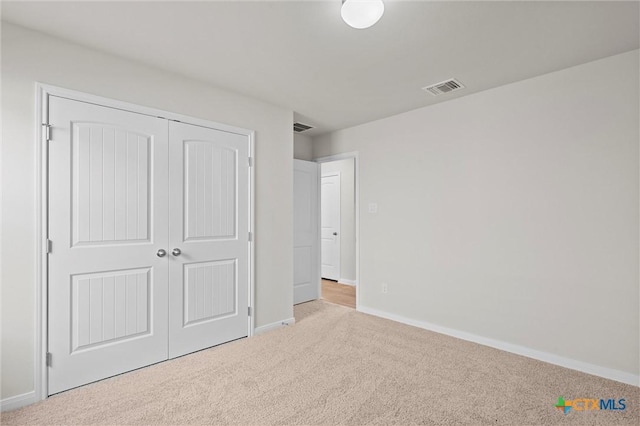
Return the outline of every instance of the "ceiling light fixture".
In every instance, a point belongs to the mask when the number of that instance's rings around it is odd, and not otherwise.
[[[382,0],[342,0],[341,17],[350,26],[357,29],[364,29],[370,27],[379,21],[384,12],[384,5]]]

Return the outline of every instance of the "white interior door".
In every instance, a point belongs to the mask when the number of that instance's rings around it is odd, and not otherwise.
[[[169,210],[170,214],[169,311],[169,356],[174,357],[239,338],[248,336],[249,224],[249,140],[248,136],[177,122],[170,122],[169,129]]]
[[[48,368],[48,394],[54,394],[77,386],[249,335],[249,136],[187,124],[88,103],[52,96],[49,100],[49,122],[52,127],[49,145],[48,188],[48,237],[52,242],[48,273],[48,351],[51,355],[51,364]]]
[[[339,172],[321,176],[321,241],[322,277],[337,281],[340,277],[340,176]]]
[[[167,358],[167,257],[157,257],[157,250],[166,248],[168,239],[167,206],[167,120],[52,96],[49,102],[49,122],[52,126],[49,147],[49,238],[52,242],[52,250],[49,256],[48,323],[48,350],[51,354],[48,393],[52,394],[163,360]]]
[[[318,234],[319,225],[318,200],[318,185],[319,165],[313,162],[298,160],[294,160],[294,304],[320,299],[319,255],[318,248],[319,243]]]

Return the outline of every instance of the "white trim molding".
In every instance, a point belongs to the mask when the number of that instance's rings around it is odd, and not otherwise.
[[[38,399],[35,391],[31,391],[26,393],[3,399],[0,402],[0,412],[8,411],[17,409],[34,403],[39,401],[39,397]]]
[[[358,311],[364,313],[424,329],[497,349],[570,369],[616,381],[635,386],[640,386],[640,375],[636,375],[622,371],[592,364],[580,361],[554,354],[533,349],[523,346],[513,344],[434,324],[401,316],[376,309],[360,305]]]
[[[357,280],[353,280],[344,278],[339,278],[338,281],[338,283],[352,286],[357,286]]]
[[[249,156],[251,160],[249,171],[249,231],[251,236],[248,249],[249,253],[249,280],[248,305],[251,309],[251,315],[249,316],[248,333],[249,337],[253,336],[255,329],[255,308],[256,304],[255,289],[255,256],[256,250],[255,243],[256,239],[255,212],[256,188],[255,165],[255,131],[249,132]]]
[[[268,324],[261,326],[255,328],[253,335],[255,336],[279,329],[285,327],[290,326],[295,324],[295,318],[291,318],[287,319]]]

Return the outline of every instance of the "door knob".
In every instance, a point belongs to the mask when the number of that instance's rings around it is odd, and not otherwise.
[[[339,234],[337,232],[333,232],[333,235],[336,236]]]
[[[172,255],[175,256],[179,256],[181,254],[181,250],[178,248],[174,248],[172,251]]]
[[[158,257],[162,257],[166,256],[167,253],[166,250],[162,249],[159,249],[156,254]]]

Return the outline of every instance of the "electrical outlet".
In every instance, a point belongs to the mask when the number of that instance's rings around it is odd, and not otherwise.
[[[376,214],[378,211],[378,204],[374,202],[368,204],[368,213],[372,214]]]
[[[388,292],[388,287],[387,283],[382,283],[382,292],[383,294],[387,294]]]

